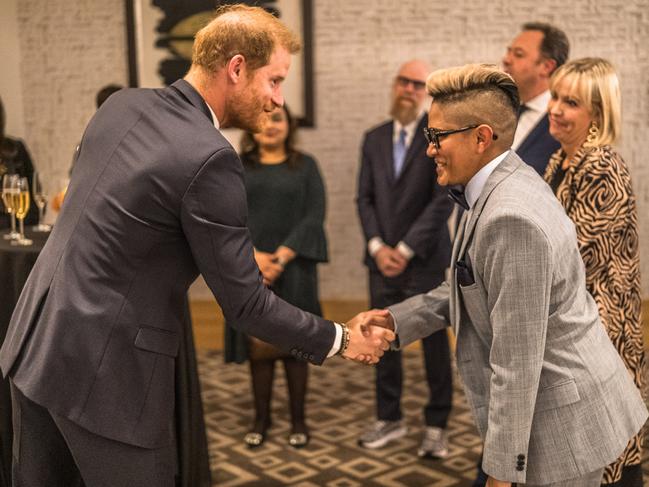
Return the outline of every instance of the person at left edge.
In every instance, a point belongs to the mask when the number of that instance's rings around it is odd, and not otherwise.
[[[218,127],[237,127],[257,132],[265,113],[284,103],[280,86],[289,69],[291,55],[300,45],[284,25],[261,8],[229,5],[218,10],[214,19],[196,35],[191,69],[185,78],[165,89],[121,90],[100,108],[87,127],[59,219],[28,280],[14,312],[0,355],[1,371],[11,379],[14,407],[14,486],[83,484],[87,487],[173,486],[174,478],[173,423],[174,371],[187,288],[200,271],[218,300],[229,323],[304,360],[319,364],[338,351],[350,358],[370,353],[369,362],[376,362],[395,335],[367,325],[385,321],[385,312],[362,314],[341,326],[302,311],[277,298],[262,282],[246,222],[247,209],[242,166],[235,151],[219,132]]]

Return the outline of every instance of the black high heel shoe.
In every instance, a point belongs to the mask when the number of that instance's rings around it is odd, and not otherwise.
[[[306,433],[290,433],[288,440],[289,445],[297,449],[305,447],[309,443],[310,439],[309,435]]]
[[[297,449],[305,447],[310,442],[310,436],[306,425],[301,425],[299,426],[293,426],[292,430],[288,438],[288,442],[290,446]]]
[[[263,425],[259,423],[255,424],[252,431],[248,432],[244,437],[244,441],[249,448],[256,448],[262,445],[266,439],[266,435],[267,431],[270,427],[270,422]]]
[[[264,443],[265,439],[265,433],[252,432],[248,432],[244,437],[244,441],[249,448],[255,448],[260,446]]]

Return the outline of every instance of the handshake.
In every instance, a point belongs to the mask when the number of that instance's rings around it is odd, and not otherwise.
[[[366,364],[377,364],[384,351],[389,350],[391,342],[395,340],[394,325],[393,318],[387,310],[375,310],[360,313],[346,323],[348,331],[348,341],[343,336],[342,351],[341,355],[345,358]]]

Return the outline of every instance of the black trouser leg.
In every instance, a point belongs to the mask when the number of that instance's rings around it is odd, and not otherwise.
[[[308,377],[308,363],[291,358],[283,359],[286,375],[289,394],[289,399],[292,428],[292,432],[297,433],[307,433],[305,418],[305,405]]]
[[[68,446],[64,438],[48,410],[28,399],[11,383],[12,405],[14,429],[12,473],[14,487],[63,487],[84,486],[81,475]]]
[[[376,366],[376,391],[377,417],[379,420],[392,421],[397,421],[402,419],[402,414],[400,406],[403,379],[402,362],[402,355],[400,351],[387,351],[383,356]]]
[[[274,373],[275,359],[268,359],[256,360],[250,359],[250,365],[255,411],[255,419],[253,428],[253,432],[262,433],[271,425],[270,411]]]
[[[429,400],[424,409],[424,413],[426,425],[446,428],[452,405],[452,375],[449,344],[446,328],[423,339],[422,343],[427,380],[429,388]]]
[[[148,449],[109,439],[95,434],[35,403],[21,393],[16,387],[12,387],[14,410],[14,450],[13,487],[126,487],[143,486],[172,487],[174,483],[174,448],[172,442],[163,447]]]

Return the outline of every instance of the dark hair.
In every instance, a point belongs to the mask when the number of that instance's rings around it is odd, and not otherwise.
[[[285,149],[287,156],[287,163],[290,168],[297,168],[301,160],[299,151],[294,146],[296,137],[297,121],[292,115],[285,103],[282,108],[287,118],[288,124],[288,134],[284,144]],[[241,158],[244,164],[255,166],[261,164],[259,152],[259,145],[251,132],[244,132],[240,142]]]
[[[113,94],[118,91],[120,91],[123,87],[119,85],[113,84],[109,84],[98,91],[96,95],[96,105],[97,109]]]
[[[565,33],[558,28],[550,24],[541,22],[529,22],[522,25],[522,31],[540,31],[543,35],[543,39],[540,48],[541,53],[544,57],[555,60],[556,64],[555,69],[559,67],[565,63],[569,56],[570,46],[569,41]]]
[[[17,155],[18,147],[16,143],[11,139],[6,137],[5,133],[6,121],[6,114],[3,103],[0,97],[0,159],[13,159]]]

